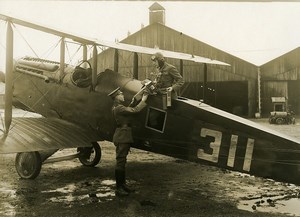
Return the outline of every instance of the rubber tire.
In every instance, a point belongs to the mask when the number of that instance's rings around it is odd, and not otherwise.
[[[290,124],[293,124],[293,126],[296,122],[294,117],[293,117],[291,118],[290,119]]]
[[[42,161],[39,152],[35,151],[36,152],[25,152],[17,153],[15,160],[15,167],[18,174],[22,179],[35,179],[40,173],[42,165]]]
[[[277,118],[276,119],[276,124],[281,125],[286,123],[285,119],[280,117],[279,117]]]
[[[269,123],[272,124],[276,124],[276,117],[272,116],[269,118]]]
[[[93,167],[97,165],[100,162],[102,154],[100,145],[96,142],[92,142],[92,147],[81,147],[77,148],[77,151],[80,152],[80,156],[78,158],[82,165],[89,167]],[[95,155],[94,157],[91,161],[90,159],[90,155],[94,153]],[[88,159],[87,157],[88,154]]]

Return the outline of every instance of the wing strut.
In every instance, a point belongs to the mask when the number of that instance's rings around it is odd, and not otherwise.
[[[119,72],[119,50],[117,49],[113,50],[115,51],[114,54],[114,70],[115,72]]]
[[[96,43],[93,47],[93,58],[92,62],[93,60],[92,64],[93,68],[92,66],[92,84],[93,90],[94,90],[97,84],[97,56],[98,56],[97,51],[97,47]]]
[[[204,67],[203,82],[203,102],[206,103],[207,103],[207,71],[208,73],[207,63],[204,63]]]
[[[61,81],[64,75],[65,63],[65,38],[63,37],[61,38],[60,51],[60,76],[59,78]]]
[[[136,52],[134,52],[133,65],[133,78],[138,79],[138,68],[139,64],[138,59],[138,53]]]
[[[6,46],[6,65],[5,86],[5,107],[4,114],[5,134],[9,133],[9,129],[12,121],[12,101],[13,91],[12,87],[13,79],[13,32],[12,25],[10,21],[8,21],[7,24]]]
[[[83,63],[84,68],[87,68],[88,64],[84,61],[87,61],[87,45],[86,44],[82,44],[83,48],[83,59],[84,65]]]

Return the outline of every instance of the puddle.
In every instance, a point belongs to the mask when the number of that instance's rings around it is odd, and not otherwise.
[[[16,214],[15,207],[13,207],[10,203],[6,202],[2,202],[1,204],[0,211],[0,216],[15,216]]]
[[[67,195],[65,196],[51,197],[49,200],[49,201],[54,202],[59,202],[57,203],[66,202],[71,202],[83,200],[89,198],[89,195],[83,195],[75,196],[71,195]]]
[[[286,214],[292,216],[300,216],[300,199],[298,195],[297,194],[289,195],[285,195],[279,194],[281,195],[277,195],[265,196],[267,197],[257,195],[256,198],[254,195],[252,198],[246,199],[240,201],[237,207],[239,209],[245,210],[253,212],[256,211],[256,212],[277,213]]]
[[[10,197],[11,198],[15,198],[16,196],[16,191],[15,190],[7,189],[7,186],[6,188],[2,187],[1,189],[0,187],[0,194],[2,195],[6,195]]]
[[[287,213],[291,213],[295,215],[300,216],[300,199],[298,198],[293,198],[287,201],[281,201],[282,205],[281,209],[279,210],[282,212]]]
[[[0,201],[0,216],[14,216],[16,215],[16,211],[14,206],[10,203],[6,201]],[[7,187],[1,187],[0,189],[0,193],[2,197],[6,197],[11,199],[15,199],[16,197],[16,191],[14,190],[12,190]]]
[[[71,184],[69,185],[68,185],[62,188],[58,188],[54,190],[43,191],[40,193],[56,193],[54,192],[61,193],[69,193],[73,192],[78,188],[74,185],[76,184]]]
[[[105,185],[109,185],[107,186],[115,185],[115,181],[113,180],[104,180],[100,182],[102,183],[100,184]]]
[[[115,184],[115,180],[102,180],[100,183],[96,181],[92,182],[88,181],[84,181],[79,183],[73,184],[68,185],[64,187],[52,190],[44,191],[41,193],[49,194],[58,193],[58,195],[53,196],[48,199],[50,202],[57,203],[64,203],[70,206],[74,203],[86,204],[90,203],[111,201],[115,196],[114,188]]]
[[[277,182],[271,179],[260,179],[253,177],[249,176],[247,179],[247,185],[236,186],[235,190],[230,191],[226,193],[232,198],[234,198],[238,201],[237,208],[239,209],[248,211],[252,212],[280,214],[284,214],[288,216],[300,216],[300,186],[292,184],[280,182]]]

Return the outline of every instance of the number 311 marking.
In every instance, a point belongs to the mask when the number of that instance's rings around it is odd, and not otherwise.
[[[215,141],[210,143],[209,147],[213,150],[211,154],[206,154],[204,149],[198,149],[197,157],[203,160],[206,160],[211,162],[218,163],[221,144],[222,138],[222,132],[204,128],[202,128],[201,131],[201,137],[205,137],[207,136],[214,137]],[[248,138],[247,141],[246,149],[244,158],[243,169],[245,171],[250,171],[254,145],[254,139]],[[235,160],[237,147],[238,137],[237,135],[231,135],[229,153],[228,152],[227,166],[233,168]]]

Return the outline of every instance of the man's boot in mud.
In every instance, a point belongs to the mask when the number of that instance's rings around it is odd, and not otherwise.
[[[115,195],[120,197],[127,196],[130,194],[123,188],[123,181],[122,172],[124,171],[116,170],[115,171],[116,186]]]
[[[123,182],[122,186],[125,191],[129,193],[135,192],[135,189],[134,189],[130,187],[126,184],[126,175],[125,171],[121,171],[122,184]]]

